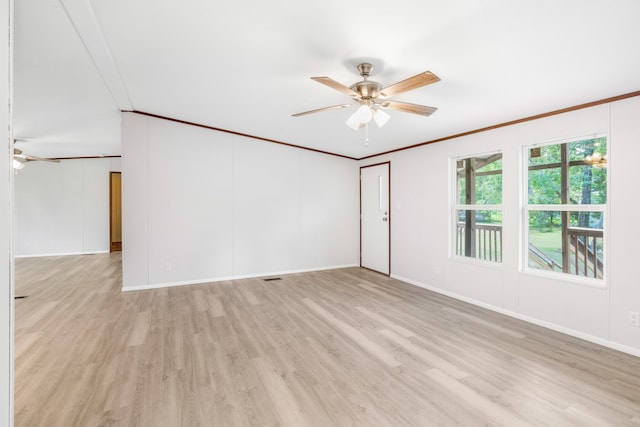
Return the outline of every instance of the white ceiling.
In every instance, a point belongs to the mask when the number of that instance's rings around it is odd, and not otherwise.
[[[488,0],[304,1],[282,0],[263,1],[253,0],[215,1],[207,0],[15,0],[14,53],[14,135],[20,147],[29,154],[54,157],[116,155],[120,153],[119,111],[131,109],[357,158],[542,113],[640,90],[640,0]],[[364,131],[353,131],[344,124],[354,107],[294,118],[290,114],[351,101],[349,97],[309,79],[313,76],[328,76],[348,86],[360,79],[355,66],[364,58],[375,65],[371,78],[386,86],[428,69],[443,79],[437,83],[399,95],[393,99],[439,107],[430,118],[388,110],[392,120],[383,128],[369,127],[370,146],[364,147]]]

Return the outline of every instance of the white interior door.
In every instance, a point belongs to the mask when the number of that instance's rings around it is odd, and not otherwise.
[[[378,165],[361,168],[361,266],[385,274],[390,274],[390,256],[389,233],[390,229],[389,200],[389,162]]]

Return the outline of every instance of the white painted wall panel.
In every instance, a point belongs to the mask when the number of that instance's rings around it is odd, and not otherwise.
[[[149,212],[147,158],[147,121],[132,113],[122,113],[122,120],[122,232],[122,255],[123,283],[132,286],[145,286],[149,284]]]
[[[117,172],[121,172],[121,158],[119,157],[115,158],[110,158],[110,164],[111,162],[110,171]]]
[[[83,168],[83,194],[82,198],[83,204],[82,210],[83,214],[82,227],[82,252],[89,253],[105,252],[109,250],[110,241],[109,237],[110,229],[110,210],[109,193],[110,185],[109,181],[111,162],[109,159],[85,159],[81,160]]]
[[[302,193],[301,166],[302,151],[246,138],[237,138],[234,143],[233,172],[233,239],[234,257],[233,268],[235,275],[241,276],[267,273],[275,271],[288,271],[303,268],[306,264],[302,254]]]
[[[400,271],[421,282],[430,283],[440,279],[445,273],[443,267],[448,257],[448,249],[436,246],[435,242],[446,241],[448,218],[446,214],[449,205],[437,201],[446,200],[448,193],[447,181],[448,167],[447,162],[429,161],[420,149],[416,156],[405,156],[400,163],[392,159],[390,180],[391,186],[391,272]],[[434,153],[441,151],[440,147],[434,146]],[[434,154],[435,158],[442,158],[442,154]]]
[[[214,277],[228,277],[232,275],[232,168],[231,156],[232,152],[231,135],[211,132],[200,128],[159,120],[149,122],[149,180],[148,187],[149,207],[149,279],[150,283],[169,283],[204,280]]]
[[[343,265],[347,259],[349,263],[359,260],[358,247],[352,243],[359,240],[359,222],[357,214],[359,207],[358,199],[359,195],[358,172],[355,162],[349,159],[342,159],[305,151],[301,153],[302,175],[302,252],[306,268]]]
[[[105,252],[109,250],[109,181],[110,159],[77,159],[64,160],[59,163],[39,162],[31,162],[23,169],[17,172],[14,179],[15,183],[16,214],[14,236],[16,256],[33,256]]]
[[[522,149],[519,144],[504,143],[501,148],[503,155],[503,230],[509,230],[509,233],[503,234],[503,262],[501,268],[502,276],[500,280],[503,297],[503,308],[517,313],[519,309],[519,292],[521,235],[520,231],[521,219],[521,191],[522,185],[521,175]],[[511,130],[506,128],[494,131],[489,138],[500,135],[499,141],[508,141],[512,139]],[[510,178],[505,180],[505,176]]]
[[[608,290],[567,282],[562,280],[541,278],[533,275],[522,274],[520,279],[519,298],[519,313],[534,318],[539,319],[599,338],[608,339],[609,335],[609,294]]]
[[[640,312],[640,280],[638,270],[640,250],[637,242],[640,242],[640,229],[637,225],[637,217],[640,210],[640,192],[638,188],[638,159],[640,159],[640,96],[615,103],[611,107],[611,139],[609,160],[611,165],[610,176],[610,197],[612,208],[609,237],[611,242],[610,260],[611,298],[611,328],[612,340],[640,349],[640,328],[630,327],[628,321],[628,311]]]
[[[322,268],[358,264],[358,183],[356,162],[350,160],[131,113],[123,113],[123,269],[125,289],[135,289]]]
[[[16,256],[34,256],[104,252],[109,250],[109,175],[110,163],[109,159],[77,159],[64,160],[59,163],[41,162],[32,162],[15,174],[15,199],[16,203],[15,236]]]
[[[16,256],[23,256],[81,253],[83,221],[82,208],[83,182],[83,169],[81,161],[67,161],[62,163],[32,162],[15,175],[15,196],[16,206],[15,217],[16,231]]]

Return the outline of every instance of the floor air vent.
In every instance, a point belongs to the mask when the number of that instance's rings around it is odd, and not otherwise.
[[[279,277],[274,277],[272,278],[265,278],[262,280],[267,281],[278,281],[282,279]]]

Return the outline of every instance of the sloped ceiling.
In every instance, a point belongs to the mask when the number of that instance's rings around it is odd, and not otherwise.
[[[119,111],[126,110],[140,111],[358,158],[513,120],[640,90],[639,0],[570,0],[556,1],[470,0],[328,1],[314,2],[285,0],[216,2],[208,0],[22,0],[15,2],[14,51],[14,133],[18,146],[33,155],[60,157],[120,154]],[[346,95],[308,79],[312,76],[328,76],[348,86],[360,79],[355,66],[364,59],[375,65],[371,78],[386,86],[428,69],[440,77],[440,82],[399,95],[393,99],[439,107],[430,118],[389,110],[391,118],[385,128],[370,127],[368,148],[363,130],[354,131],[343,124],[355,107],[294,118],[290,114],[351,101]]]

